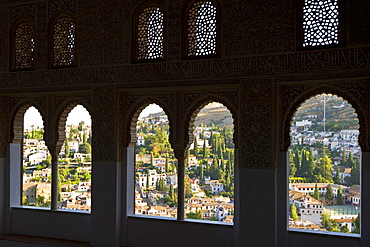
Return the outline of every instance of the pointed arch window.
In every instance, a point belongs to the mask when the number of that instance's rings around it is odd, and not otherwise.
[[[300,15],[299,16],[300,20],[298,22],[300,26],[300,32],[301,34],[299,46],[303,48],[327,46],[335,46],[343,43],[344,18],[344,14],[341,7],[343,5],[341,0],[303,0],[299,10]]]
[[[33,69],[35,66],[35,27],[33,21],[29,18],[20,18],[16,21],[15,21],[11,29],[11,47],[12,52],[11,70],[20,70]]]
[[[185,57],[205,56],[213,56],[218,54],[219,46],[219,28],[220,30],[219,19],[220,11],[215,1],[203,1],[191,1],[187,10],[186,15],[186,21],[185,36],[186,42],[185,53]]]
[[[50,29],[50,67],[71,67],[75,65],[76,53],[76,23],[73,16],[66,14],[56,16],[51,22]]]

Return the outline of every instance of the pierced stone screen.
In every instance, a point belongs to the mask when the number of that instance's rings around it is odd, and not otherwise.
[[[65,66],[72,65],[74,61],[75,41],[75,24],[70,18],[66,17],[62,17],[57,20],[54,29],[54,39],[53,50],[54,48],[53,65],[56,66]]]
[[[303,11],[303,30],[304,34],[303,47],[311,46],[315,46],[335,44],[339,44],[338,36],[339,16],[338,7],[338,0],[305,0]]]
[[[163,22],[164,18],[162,13],[159,8],[155,7],[148,7],[141,13],[139,17],[138,30],[138,59],[155,59],[163,57],[163,31],[164,27]]]
[[[190,56],[197,56],[215,54],[216,52],[216,8],[211,1],[199,1],[193,5],[189,12],[188,29],[188,43],[189,41],[188,54]]]
[[[25,22],[19,25],[15,32],[15,68],[18,69],[23,69],[32,68],[34,64],[34,54],[35,42],[34,35],[35,37],[35,32],[34,28],[31,23]]]

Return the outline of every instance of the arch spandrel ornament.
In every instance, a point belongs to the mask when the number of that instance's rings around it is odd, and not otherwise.
[[[356,90],[347,83],[343,83],[341,84],[321,84],[317,86],[284,86],[282,92],[281,96],[284,102],[284,105],[282,111],[283,120],[281,130],[281,142],[280,151],[287,151],[290,145],[290,127],[292,123],[292,118],[299,107],[307,100],[317,95],[324,94],[333,94],[343,98],[345,100],[354,108],[359,120],[359,145],[362,151],[369,151],[369,144],[367,120],[368,98],[368,90],[366,85],[356,87]],[[295,95],[284,97],[284,94],[294,91]]]
[[[183,124],[184,128],[183,133],[183,146],[187,148],[184,149],[188,149],[194,140],[193,130],[195,119],[197,115],[203,107],[212,102],[217,102],[222,104],[229,110],[231,114],[233,119],[234,129],[233,139],[235,148],[238,148],[238,114],[237,116],[238,105],[234,103],[238,101],[238,94],[237,90],[232,92],[220,92],[212,93],[208,92],[200,93],[184,93],[184,102],[192,102],[188,106],[184,106],[184,116]],[[229,96],[232,95],[234,100],[230,101],[229,97],[224,97],[225,95]]]

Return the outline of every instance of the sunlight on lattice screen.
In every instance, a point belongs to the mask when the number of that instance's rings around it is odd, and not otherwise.
[[[338,4],[338,0],[323,0],[319,1],[315,0],[305,0],[303,11],[303,26],[304,36],[303,47],[310,46],[315,46],[335,44],[339,44],[338,35],[339,17]]]
[[[216,52],[216,8],[211,1],[199,1],[193,5],[189,12],[188,29],[189,52],[188,53],[189,56],[195,56],[215,54]]]
[[[141,13],[139,17],[138,32],[138,59],[155,59],[163,57],[163,28],[164,30],[163,22],[164,18],[162,13],[159,8],[155,7],[148,7]]]
[[[72,65],[74,61],[75,39],[75,27],[74,23],[69,17],[63,17],[58,19],[54,27],[54,58],[53,56],[54,62],[54,66],[61,66]]]
[[[20,24],[17,28],[15,32],[15,68],[18,69],[25,69],[33,67],[34,61],[35,36],[35,32],[34,28],[31,23],[25,22]]]

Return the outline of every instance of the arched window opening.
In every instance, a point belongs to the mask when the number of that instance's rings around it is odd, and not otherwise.
[[[177,217],[177,190],[178,186],[177,171],[177,160],[169,142],[169,123],[168,118],[163,109],[156,104],[150,104],[142,111],[137,122],[136,130],[137,134],[136,144],[135,148],[136,152],[135,169],[135,214],[140,215],[145,215],[167,217]]]
[[[354,108],[343,98],[330,94],[321,94],[307,100],[296,110],[291,126],[291,145],[289,151],[289,160],[288,165],[289,169],[289,229],[299,229],[360,234],[361,183],[361,150],[358,143],[359,129],[359,122]]]
[[[29,107],[24,115],[23,142],[23,173],[22,171],[23,179],[22,205],[26,206],[45,207],[50,208],[51,202],[51,165],[52,163],[50,154],[44,140],[44,129],[42,117],[35,107]]]
[[[91,211],[91,202],[92,158],[92,138],[91,117],[88,111],[81,105],[77,105],[70,111],[66,120],[65,133],[65,140],[63,145],[59,154],[58,165],[59,176],[58,177],[58,208],[62,209],[86,211]]]
[[[164,16],[160,8],[153,6],[144,9],[139,16],[138,21],[138,35],[137,39],[138,45],[138,60],[149,59],[158,59],[163,58],[164,36]]]
[[[191,219],[218,221],[232,223],[234,222],[234,148],[233,136],[234,130],[233,119],[231,113],[223,104],[216,102],[212,102],[203,107],[199,112],[195,118],[193,135],[194,141],[189,148],[188,155],[185,165],[185,217]]]
[[[13,37],[12,43],[13,49],[13,61],[12,63],[13,69],[17,70],[26,69],[30,69],[34,68],[35,64],[35,58],[34,54],[35,48],[35,29],[33,23],[27,22],[22,22],[15,27]]]
[[[75,57],[76,43],[75,45],[76,37],[76,29],[75,22],[71,18],[66,16],[62,16],[56,20],[52,28],[52,66],[57,67],[70,66],[74,65],[75,61]]]
[[[187,33],[188,45],[188,49],[187,56],[202,56],[216,54],[216,50],[217,26],[216,19],[217,9],[215,5],[210,1],[196,1],[190,9],[188,15],[188,28]]]
[[[303,11],[303,47],[311,47],[327,45],[335,44],[339,44],[339,7],[338,0],[304,0]]]

